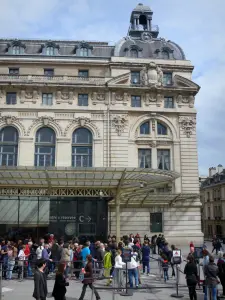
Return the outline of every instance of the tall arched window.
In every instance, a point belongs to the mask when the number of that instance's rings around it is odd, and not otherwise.
[[[167,135],[167,127],[164,125],[158,122],[157,125],[157,134],[160,135]]]
[[[88,49],[86,47],[82,47],[81,49],[80,47],[80,56],[88,56]]]
[[[135,49],[131,49],[130,52],[130,56],[133,58],[138,58],[138,51]]]
[[[1,129],[0,134],[0,166],[15,166],[17,165],[18,147],[18,132],[14,127],[10,126]]]
[[[165,59],[169,59],[169,55],[168,51],[164,51],[166,50],[162,51],[162,58]]]
[[[92,167],[92,143],[93,137],[92,139],[92,134],[88,129],[84,128],[78,128],[73,132],[72,139],[72,166],[75,167]]]
[[[50,46],[46,48],[46,55],[53,56],[54,54],[54,47]]]
[[[140,127],[140,133],[141,135],[144,134],[142,135],[149,134],[150,134],[150,124],[148,120],[147,122],[143,123]]]
[[[55,142],[56,140],[55,133],[51,128],[47,127],[42,127],[37,131],[35,141],[35,166],[42,167],[55,166]]]

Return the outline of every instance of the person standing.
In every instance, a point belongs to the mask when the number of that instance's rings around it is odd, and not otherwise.
[[[1,246],[1,257],[3,272],[2,274],[3,278],[7,279],[7,275],[8,261],[8,246],[5,241],[6,240],[3,240]]]
[[[109,248],[105,248],[106,252],[104,256],[104,275],[107,279],[107,281],[106,285],[110,286],[109,285],[111,284],[112,280],[110,277],[110,273],[112,266],[112,254]]]
[[[56,274],[54,287],[53,289],[52,296],[53,296],[55,300],[66,300],[65,295],[67,291],[66,288],[66,286],[69,286],[69,282],[67,282],[65,276],[64,277],[64,272],[66,268],[66,264],[60,263],[58,267],[58,270]]]
[[[46,264],[45,260],[41,259],[40,258],[37,262],[37,269],[34,275],[34,288],[33,297],[37,300],[46,300],[47,294],[48,292],[47,287],[47,283],[46,276],[44,272],[45,266],[46,268]]]
[[[86,262],[86,258],[89,254],[90,256],[90,248],[89,250],[90,243],[88,242],[86,242],[82,250],[81,251],[81,255],[83,263],[83,266],[85,266]]]
[[[66,264],[65,273],[66,278],[68,278],[69,274],[70,262],[71,258],[70,257],[70,252],[69,248],[70,248],[68,243],[65,243],[63,246],[63,247],[60,263],[64,263]]]
[[[205,282],[206,288],[205,286],[205,291],[204,300],[207,300],[207,296],[210,291],[212,294],[212,300],[217,300],[217,286],[219,282],[217,276],[219,275],[219,271],[218,268],[214,262],[214,257],[210,256],[209,259],[209,263],[204,268],[204,274],[206,279]]]
[[[97,300],[101,299],[96,289],[94,288],[93,283],[93,276],[92,261],[92,257],[91,255],[87,255],[86,259],[87,261],[87,263],[84,270],[84,275],[82,292],[79,298],[79,300],[83,300],[86,292],[87,286],[89,286],[93,291],[95,295],[96,299]]]
[[[196,286],[198,281],[198,272],[197,267],[195,263],[194,258],[193,256],[189,256],[188,259],[188,261],[186,265],[184,271],[185,276],[186,274],[186,280],[189,291],[189,296],[190,300],[197,300]]]
[[[218,276],[220,280],[221,284],[223,288],[223,297],[225,297],[225,254],[224,254],[221,252],[219,252],[219,258],[217,262],[218,270]]]
[[[150,259],[150,248],[148,244],[148,242],[146,239],[142,248],[142,256],[143,270],[143,274],[145,274],[145,270],[147,267],[147,275],[151,274],[150,273],[150,263],[149,265]]]
[[[122,255],[122,251],[119,248],[116,253],[115,262],[114,270],[115,274],[116,288],[121,289],[121,288],[123,285],[123,276],[122,269],[124,265],[125,267],[125,263],[122,260],[121,253]]]
[[[133,277],[135,281],[135,285],[137,289],[138,288],[139,280],[138,276],[138,272],[137,268],[138,266],[136,261],[134,257],[137,256],[137,253],[132,253],[131,260],[131,261],[127,263],[128,273],[130,287],[133,288]]]
[[[17,256],[18,252],[17,248],[14,246],[9,246],[8,249],[8,266],[7,275],[7,279],[10,280],[12,279],[12,272],[14,268],[15,264],[15,260]]]

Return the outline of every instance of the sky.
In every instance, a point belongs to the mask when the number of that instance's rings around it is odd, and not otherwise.
[[[199,163],[199,175],[208,175],[208,168],[220,164],[225,165],[224,149],[225,145],[225,36],[224,32],[225,24],[225,0],[204,1],[200,0],[146,0],[141,3],[150,6],[154,13],[153,18],[153,24],[159,25],[160,31],[159,36],[176,42],[183,48],[187,59],[192,61],[195,68],[193,75],[193,80],[202,87],[196,98],[197,118],[197,128]],[[57,39],[107,41],[114,44],[127,34],[131,12],[139,2],[135,0],[41,0],[0,0],[0,38],[24,38]]]

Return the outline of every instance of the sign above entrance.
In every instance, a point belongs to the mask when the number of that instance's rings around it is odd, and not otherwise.
[[[82,223],[84,223],[86,221],[89,223],[91,221],[91,217],[89,216],[86,217],[82,215],[79,217],[79,221]]]
[[[87,216],[82,215],[78,216],[50,216],[51,223],[52,222],[58,222],[56,221],[65,222],[69,222],[67,221],[74,222],[79,221],[81,223],[90,223],[92,219],[90,216]]]

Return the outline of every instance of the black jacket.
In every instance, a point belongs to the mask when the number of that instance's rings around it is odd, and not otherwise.
[[[188,262],[185,267],[184,272],[184,273],[186,276],[187,284],[189,285],[196,284],[198,280],[198,273],[196,264],[194,262],[192,263]]]
[[[34,275],[34,289],[33,296],[35,299],[39,299],[44,298],[44,300],[47,296],[48,291],[47,290],[47,282],[45,274],[37,270]]]
[[[53,289],[52,296],[58,299],[64,299],[65,295],[67,290],[66,291],[66,286],[69,286],[69,283],[67,282],[66,281],[63,275],[64,274],[56,274],[54,287]]]

